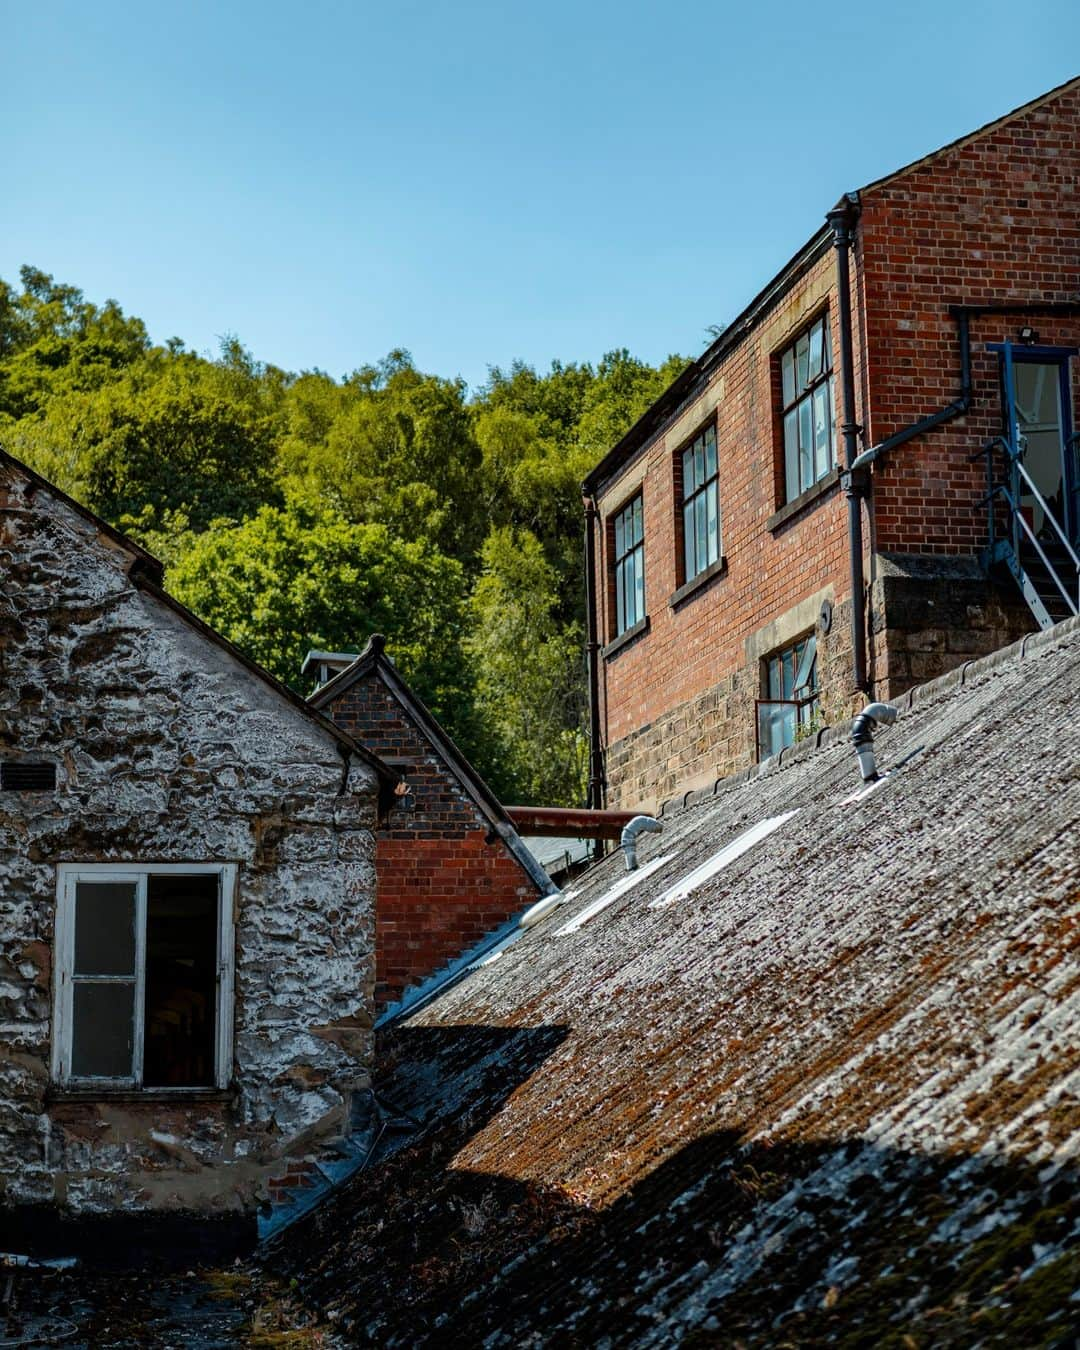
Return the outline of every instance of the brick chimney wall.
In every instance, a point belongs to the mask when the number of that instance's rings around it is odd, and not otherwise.
[[[437,751],[376,672],[353,683],[322,710],[342,728],[392,765],[409,783],[414,803],[412,810],[395,810],[377,836],[376,1007],[381,1009],[450,960],[467,950],[538,898],[537,887],[500,837],[492,835],[490,824]]]

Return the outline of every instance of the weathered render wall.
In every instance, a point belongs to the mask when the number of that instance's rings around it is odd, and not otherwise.
[[[131,556],[65,505],[0,465],[0,758],[46,760],[58,766],[56,792],[0,792],[0,1205],[61,1204],[73,1211],[239,1209],[250,1205],[279,1158],[337,1127],[354,1087],[365,1084],[370,1064],[373,986],[375,781],[371,768],[355,760],[347,770],[334,737],[126,575]],[[56,863],[236,861],[234,1058],[230,1090],[190,1095],[63,1096],[49,1082]]]
[[[481,940],[537,899],[538,887],[489,824],[449,766],[375,671],[351,684],[325,708],[336,724],[398,769],[407,780],[415,803],[413,810],[393,810],[377,837],[378,902],[376,1005],[381,1007],[400,998],[404,991]]]

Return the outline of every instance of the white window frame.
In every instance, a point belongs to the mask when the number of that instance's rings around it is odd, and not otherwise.
[[[69,863],[57,865],[56,919],[54,941],[54,1032],[52,1040],[52,1080],[63,1087],[129,1091],[142,1091],[144,1022],[145,950],[148,877],[166,875],[217,875],[219,882],[217,965],[217,1008],[214,1085],[218,1089],[228,1088],[232,1069],[234,986],[234,903],[237,869],[236,863],[116,863]],[[136,886],[136,921],[133,1074],[126,1077],[76,1076],[72,1074],[75,916],[77,886],[80,881],[130,883]],[[206,1089],[188,1085],[154,1086],[145,1090],[152,1093],[188,1094]]]

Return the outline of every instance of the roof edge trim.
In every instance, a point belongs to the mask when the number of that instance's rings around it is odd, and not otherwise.
[[[1080,85],[1080,76],[1075,76],[1070,79],[955,139],[887,174],[872,181],[859,189],[860,194],[878,190],[916,170],[940,156],[957,149],[984,135],[994,131],[1016,118],[1033,111],[1043,104]]]
[[[404,710],[417,724],[421,731],[442,757],[467,793],[542,895],[554,893],[558,888],[525,845],[504,807],[419,697],[409,687],[384,652],[382,635],[374,635],[354,662],[308,698],[309,706],[321,711],[327,704],[361,678],[377,673]]]
[[[787,262],[699,357],[687,367],[645,412],[583,480],[583,492],[594,495],[630,457],[661,429],[698,381],[706,379],[714,367],[751,329],[757,321],[795,280],[824,254],[832,244],[833,231],[827,224],[817,231]]]

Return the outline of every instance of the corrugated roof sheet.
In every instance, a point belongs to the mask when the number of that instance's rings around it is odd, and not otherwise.
[[[385,1036],[380,1091],[423,1122],[417,1134],[355,1181],[271,1257],[354,1339],[388,1345],[937,1344],[1063,1344],[1076,1320],[1080,1282],[1077,1154],[1080,1147],[1080,624],[1073,622],[1010,650],[920,692],[876,744],[884,767],[925,746],[880,792],[843,808],[859,779],[847,739],[767,769],[671,816],[664,834],[642,840],[641,859],[674,856],[568,937],[553,935],[621,879],[618,854],[578,879],[574,899]],[[795,809],[798,814],[675,903],[657,910],[649,902],[756,824]]]

